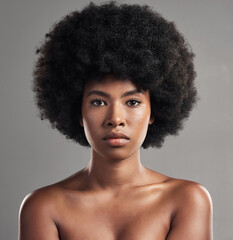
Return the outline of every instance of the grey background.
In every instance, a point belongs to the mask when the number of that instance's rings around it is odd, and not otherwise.
[[[233,166],[232,162],[233,150],[233,109],[232,105],[233,83],[232,79],[233,69],[233,1],[203,0],[167,0],[151,1],[147,0],[143,2],[151,6],[169,20],[175,21],[178,28],[185,36],[196,54],[195,62],[197,74],[196,84],[201,98],[186,124],[184,129],[178,137],[168,137],[162,149],[156,149],[142,150],[141,157],[143,164],[147,167],[173,177],[188,179],[199,182],[208,189],[212,197],[214,209],[214,239],[231,240],[233,235],[233,210],[232,206],[233,198],[232,186],[233,180]],[[35,58],[34,50],[40,43],[52,24],[70,11],[84,7],[90,1],[60,0],[43,0],[39,1],[27,0],[16,1],[9,0],[0,2],[0,69],[0,191],[0,239],[5,240],[17,238],[18,211],[23,198],[34,189],[59,181],[86,166],[89,160],[89,150],[67,140],[55,130],[51,130],[48,123],[38,118],[36,108],[33,102],[33,94],[30,87],[32,69]],[[143,3],[141,1],[118,1],[120,2],[135,3]]]

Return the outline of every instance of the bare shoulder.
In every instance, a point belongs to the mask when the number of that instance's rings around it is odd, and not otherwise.
[[[62,206],[64,206],[64,202],[67,198],[67,197],[72,190],[77,190],[78,188],[77,186],[81,185],[81,184],[83,177],[83,170],[80,170],[80,171],[58,182],[38,189],[28,194],[23,200],[20,207],[20,217],[21,215],[36,214],[36,212],[40,213],[43,211],[48,215],[49,215],[55,218],[59,211],[57,211],[58,207],[61,211]],[[78,192],[76,191],[72,191],[76,193]]]
[[[55,240],[59,240],[59,235],[57,225],[57,216],[56,214],[59,206],[58,202],[61,201],[61,194],[58,187],[55,184],[50,186],[44,187],[36,190],[27,195],[23,200],[20,207],[19,214],[19,238],[24,240],[31,239],[37,240],[41,239],[48,240],[46,239]]]
[[[165,197],[171,201],[174,206],[174,209],[180,207],[184,208],[184,204],[201,205],[205,206],[204,205],[208,208],[212,208],[212,202],[210,194],[206,188],[202,185],[200,183],[188,180],[182,179],[173,178],[162,174],[157,172],[151,171],[152,175],[153,175],[157,182],[159,182],[162,187],[163,191]]]
[[[167,200],[171,201],[174,206],[174,208],[179,207],[179,206],[184,207],[184,203],[189,203],[187,202],[194,204],[204,204],[211,207],[212,203],[211,197],[208,191],[204,186],[199,183],[193,181],[182,179],[173,178],[149,169],[149,171],[152,176],[153,182],[156,182],[155,186],[161,186],[162,191],[164,196]]]
[[[28,194],[23,200],[20,207],[20,215],[25,217],[29,215],[45,212],[49,215],[50,214],[52,215],[54,209],[57,203],[61,197],[61,192],[56,184],[52,185],[51,185],[41,188],[40,188]]]
[[[171,223],[170,230],[166,239],[170,240],[177,239],[184,240],[182,239],[199,240],[212,240],[212,201],[210,195],[208,191],[204,186],[199,183],[191,181],[179,179],[171,179],[168,183],[168,198],[170,199],[172,206],[171,219]]]
[[[176,179],[172,178],[169,182],[170,186],[169,187],[170,189],[169,194],[171,194],[171,198],[172,197],[177,200],[177,207],[181,206],[185,206],[182,204],[187,203],[197,205],[206,205],[206,207],[211,207],[212,203],[211,197],[209,192],[208,191],[204,186],[199,183],[192,181],[180,179]]]
[[[32,192],[26,196],[23,200],[21,204],[20,210],[20,214],[30,212],[36,211],[41,212],[39,211],[44,210],[49,214],[56,213],[59,211],[56,211],[58,207],[62,206],[68,194],[69,190],[72,192],[72,190],[77,190],[78,188],[77,186],[81,185],[84,170],[83,169],[78,172],[58,182],[38,189]]]

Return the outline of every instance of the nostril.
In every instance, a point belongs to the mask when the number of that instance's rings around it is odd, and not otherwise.
[[[125,125],[123,121],[116,123],[118,122],[110,121],[112,122],[108,122],[107,125],[110,126],[124,126]]]

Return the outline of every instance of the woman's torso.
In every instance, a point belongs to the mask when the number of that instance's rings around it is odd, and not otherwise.
[[[178,180],[170,178],[164,176],[162,182],[153,183],[153,179],[150,184],[134,187],[114,194],[103,191],[94,192],[86,189],[81,185],[74,187],[74,178],[69,179],[47,187],[46,191],[55,192],[50,196],[56,196],[51,198],[54,207],[53,213],[61,240],[98,240],[102,239],[109,240],[165,240],[170,228],[173,211],[178,200],[175,189],[179,187],[184,180]]]

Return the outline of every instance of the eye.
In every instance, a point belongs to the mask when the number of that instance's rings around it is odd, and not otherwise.
[[[127,104],[131,107],[135,107],[141,104],[141,101],[134,99],[130,99],[132,100],[127,101]]]
[[[95,99],[90,102],[90,103],[95,106],[97,107],[98,106],[103,106],[104,105],[104,101],[99,99]]]

